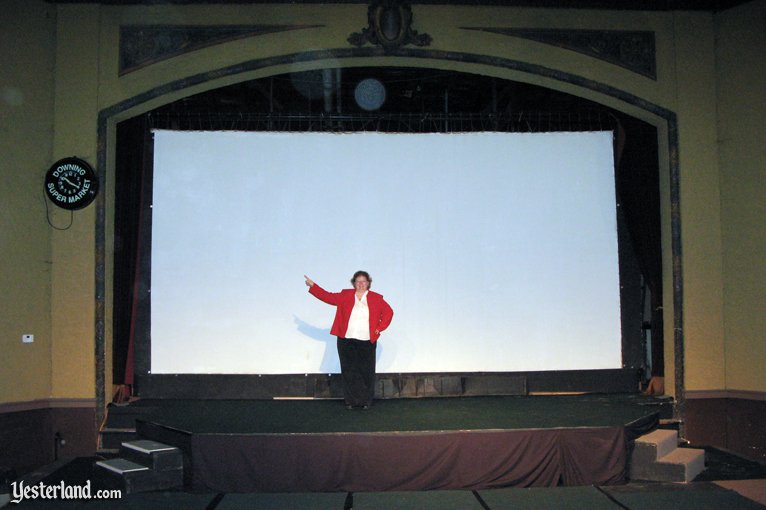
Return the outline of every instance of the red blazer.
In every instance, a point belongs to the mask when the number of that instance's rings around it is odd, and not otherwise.
[[[338,293],[332,293],[325,290],[315,283],[309,290],[311,294],[326,303],[336,306],[336,314],[330,333],[335,336],[344,337],[348,328],[351,313],[354,305],[355,295],[355,289],[345,289]],[[378,340],[380,333],[390,325],[393,315],[393,311],[389,304],[384,300],[382,295],[368,290],[367,301],[369,309],[370,333],[370,340],[373,344]]]

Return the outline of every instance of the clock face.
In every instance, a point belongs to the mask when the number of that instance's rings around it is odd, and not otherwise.
[[[46,173],[45,186],[46,195],[56,205],[65,209],[74,210],[84,208],[94,200],[98,191],[98,182],[95,173],[88,163],[77,158],[65,158],[55,163]]]

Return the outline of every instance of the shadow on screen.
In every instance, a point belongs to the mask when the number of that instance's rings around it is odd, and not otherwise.
[[[297,327],[297,330],[302,334],[310,338],[325,344],[324,354],[319,369],[319,373],[340,373],[340,365],[337,353],[337,340],[335,336],[331,335],[329,328],[319,328],[311,325],[294,315],[293,320]],[[376,361],[379,363],[384,348],[379,341],[376,350]]]
[[[319,373],[340,373],[340,366],[337,354],[336,341],[336,337],[331,335],[329,328],[320,328],[313,326],[302,320],[295,315],[293,321],[297,325],[297,330],[302,334],[310,338],[325,344],[325,348],[319,369]]]

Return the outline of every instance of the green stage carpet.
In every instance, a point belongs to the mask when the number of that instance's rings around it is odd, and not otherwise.
[[[526,429],[568,427],[608,427],[625,425],[658,412],[664,401],[638,395],[592,395],[580,395],[435,398],[378,400],[370,410],[346,410],[339,400],[168,400],[164,401],[150,400],[138,401],[131,406],[147,407],[143,420],[156,421],[174,428],[197,433],[306,433],[424,431],[495,429]]]

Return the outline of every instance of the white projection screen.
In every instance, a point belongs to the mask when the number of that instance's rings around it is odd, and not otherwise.
[[[197,132],[156,130],[154,136],[151,274],[151,374],[298,374],[339,372],[335,339],[329,332],[335,309],[308,294],[304,273],[330,292],[350,287],[351,274],[362,268],[373,277],[372,290],[382,293],[395,311],[393,322],[377,344],[377,371],[383,373],[444,372],[504,372],[622,368],[621,333],[614,166],[611,132],[423,134],[346,133]]]

